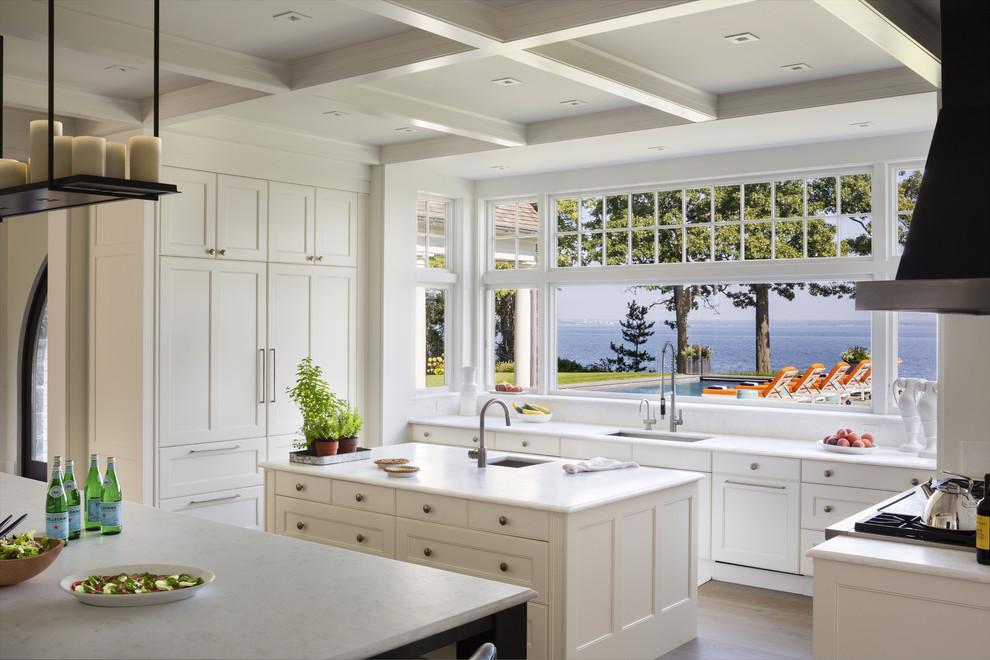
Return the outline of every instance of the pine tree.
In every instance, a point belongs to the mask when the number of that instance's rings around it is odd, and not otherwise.
[[[646,365],[655,360],[655,356],[647,353],[644,347],[648,339],[656,333],[652,329],[656,322],[646,320],[649,307],[644,305],[638,305],[634,299],[628,303],[628,309],[626,319],[620,322],[623,340],[631,344],[633,348],[627,348],[625,343],[618,345],[610,342],[610,348],[616,355],[616,371],[627,371],[638,373],[646,370]]]

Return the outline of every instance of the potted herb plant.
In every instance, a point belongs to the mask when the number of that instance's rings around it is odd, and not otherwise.
[[[337,454],[340,426],[337,422],[339,414],[344,407],[349,408],[349,404],[335,396],[323,376],[321,368],[312,362],[310,356],[301,360],[297,368],[295,385],[286,390],[290,398],[297,404],[303,417],[303,423],[299,431],[303,438],[293,444],[298,449],[305,448],[320,456]]]
[[[362,426],[363,421],[357,407],[352,406],[349,402],[343,401],[341,406],[331,418],[329,424],[329,435],[338,439],[338,453],[348,453],[356,450],[358,442],[358,434]]]

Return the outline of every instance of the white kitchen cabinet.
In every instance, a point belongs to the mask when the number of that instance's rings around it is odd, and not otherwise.
[[[271,436],[294,434],[302,424],[301,413],[285,392],[296,382],[296,368],[303,357],[310,357],[321,367],[331,390],[340,397],[354,402],[357,394],[356,368],[357,336],[356,270],[351,268],[317,268],[270,263],[268,271],[268,351],[266,357],[266,368],[270,376],[266,393],[269,419],[268,432]]]
[[[161,255],[263,261],[267,259],[268,243],[268,183],[263,180],[166,167],[162,169],[164,180],[177,185],[181,194],[162,197],[159,237]]]
[[[252,486],[263,485],[263,473],[257,464],[266,460],[266,440],[262,437],[164,448],[159,450],[159,496],[163,499]]]
[[[163,509],[192,516],[242,527],[261,530],[264,528],[264,489],[262,485],[214,492],[203,495],[194,495],[160,500],[159,507]]]
[[[350,508],[276,495],[274,509],[275,515],[271,528],[276,533],[367,553],[389,558],[395,558],[395,518],[390,515],[359,511]]]
[[[479,433],[477,429],[469,429],[419,425],[413,424],[412,429],[412,435],[413,441],[473,448],[478,446]]]
[[[306,263],[341,266],[357,266],[358,195],[352,192],[326,189],[276,182],[271,182],[269,204],[270,225],[269,230],[270,257],[272,261],[301,265]]]
[[[264,263],[162,257],[161,262],[160,302],[159,445],[165,447],[267,436],[266,407],[264,401],[266,280]]]
[[[499,451],[519,453],[532,453],[553,456],[560,456],[560,441],[559,437],[540,434],[530,434],[519,432],[490,432],[486,438],[486,442],[490,442],[490,448]]]
[[[741,454],[724,454],[716,452],[713,456],[712,509],[712,557],[715,561],[792,573],[799,573],[800,525],[800,460]]]

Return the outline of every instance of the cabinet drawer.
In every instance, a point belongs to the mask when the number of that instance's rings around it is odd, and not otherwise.
[[[161,509],[185,514],[204,519],[252,529],[264,529],[264,489],[262,485],[247,488],[161,500],[158,505]]]
[[[800,572],[802,575],[809,576],[813,575],[813,566],[814,562],[811,557],[806,556],[808,551],[813,547],[825,541],[825,531],[810,530],[802,529],[800,539]]]
[[[713,472],[737,474],[765,478],[799,481],[801,476],[801,461],[797,459],[783,458],[760,455],[734,454],[720,453],[716,452],[713,456]]]
[[[860,488],[854,488],[816,484],[804,484],[802,488],[801,525],[802,529],[824,530],[829,525],[854,515],[898,493],[894,491],[878,490]]]
[[[396,522],[397,543],[396,559],[477,576],[531,588],[539,592],[536,602],[548,603],[549,567],[549,543],[429,523],[398,518]]]
[[[398,516],[462,527],[466,527],[468,518],[467,500],[446,496],[402,490],[396,490],[396,512]]]
[[[839,486],[850,486],[860,488],[871,488],[901,492],[913,487],[928,479],[935,472],[922,469],[900,468],[846,463],[839,461],[815,461],[807,460],[802,462],[802,482],[828,484]]]
[[[413,442],[423,442],[447,445],[470,447],[478,446],[478,431],[471,429],[463,429],[417,425],[413,425]]]
[[[266,438],[255,438],[230,441],[160,448],[159,452],[160,464],[160,499],[263,485],[263,473],[257,464],[266,460]]]
[[[499,431],[488,435],[492,440],[492,448],[499,451],[532,453],[556,456],[560,456],[560,441],[559,437],[546,435],[508,432]]]
[[[334,505],[387,514],[395,514],[395,489],[386,487],[338,480],[332,480],[332,501]]]
[[[331,482],[330,478],[295,473],[278,470],[275,473],[275,493],[279,495],[329,504],[331,500]]]
[[[560,437],[560,456],[571,458],[586,459],[597,457],[603,457],[615,460],[626,461],[633,460],[633,448],[630,442],[615,441],[613,442],[586,438]]]
[[[395,544],[395,518],[388,515],[367,512],[280,496],[276,496],[274,529],[276,534],[280,534],[378,555],[393,559]]]
[[[545,511],[484,502],[468,501],[468,526],[475,529],[533,539],[544,540],[549,540],[549,513]]]
[[[633,445],[633,460],[645,466],[649,466],[705,472],[712,472],[712,452],[708,451],[689,449],[653,444],[637,444]]]

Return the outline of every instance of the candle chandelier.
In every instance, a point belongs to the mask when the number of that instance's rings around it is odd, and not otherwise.
[[[48,0],[48,104],[47,121],[31,122],[31,166],[3,158],[2,130],[0,133],[0,187],[0,223],[3,218],[129,199],[156,201],[161,195],[177,193],[177,186],[158,182],[161,157],[159,130],[159,0],[154,0],[154,46],[153,136],[134,136],[130,142],[130,178],[125,177],[125,150],[122,144],[108,143],[102,138],[86,136],[71,138],[61,136],[61,123],[54,120],[54,0]],[[0,71],[3,70],[3,36],[0,34]],[[3,84],[0,78],[0,110],[3,106]],[[59,140],[56,150],[56,136]]]

